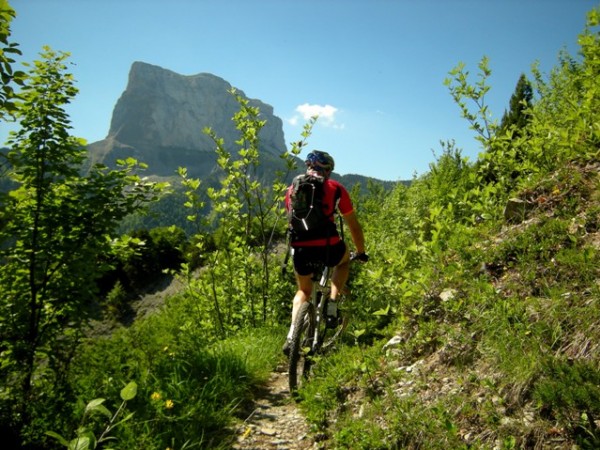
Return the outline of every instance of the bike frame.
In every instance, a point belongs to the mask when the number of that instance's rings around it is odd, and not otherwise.
[[[331,274],[332,268],[323,265],[321,271],[315,271],[313,278],[313,287],[310,300],[315,307],[315,322],[314,333],[312,339],[311,354],[317,353],[322,344],[326,333],[325,322],[325,306],[328,300],[326,295]]]
[[[348,320],[347,316],[343,315],[341,324],[329,332],[333,334],[324,342],[328,331],[325,318],[325,307],[329,297],[328,292],[331,274],[333,269],[322,264],[314,267],[312,281],[312,290],[310,298],[300,306],[294,324],[294,331],[290,342],[289,363],[289,376],[290,394],[295,395],[300,381],[299,376],[301,372],[303,380],[308,379],[314,356],[321,353],[335,342],[345,330]],[[340,305],[343,301],[343,296],[338,301]],[[354,260],[353,254],[350,261]]]

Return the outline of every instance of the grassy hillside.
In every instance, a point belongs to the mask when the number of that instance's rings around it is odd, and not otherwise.
[[[365,268],[359,282],[370,277],[383,280],[377,294],[364,285],[356,286],[356,309],[367,309],[390,320],[366,325],[340,351],[317,366],[317,375],[303,393],[304,401],[300,404],[315,428],[328,437],[330,448],[374,449],[397,448],[596,448],[600,443],[597,425],[600,395],[599,348],[600,328],[600,163],[569,163],[536,184],[515,194],[527,200],[527,211],[513,224],[501,219],[448,230],[435,254],[413,247],[412,252],[423,251],[417,264],[401,265],[391,256],[398,250],[390,239],[380,248],[385,267]],[[389,311],[373,311],[371,304],[383,297],[390,303]]]

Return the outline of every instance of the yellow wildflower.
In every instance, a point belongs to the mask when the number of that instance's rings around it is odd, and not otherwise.
[[[161,399],[162,397],[160,393],[158,392],[153,392],[151,395],[151,399],[155,401],[157,401]]]
[[[168,409],[172,409],[174,406],[174,402],[171,400],[169,399],[165,401],[165,408]]]

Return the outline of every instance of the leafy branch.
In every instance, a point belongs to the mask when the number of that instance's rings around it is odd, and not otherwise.
[[[485,101],[486,94],[490,91],[490,86],[486,83],[492,73],[489,67],[489,59],[484,56],[478,65],[480,72],[477,80],[474,85],[469,83],[469,71],[465,70],[465,63],[460,63],[448,73],[452,77],[444,79],[444,85],[448,87],[454,100],[461,110],[461,116],[467,120],[470,124],[470,128],[478,134],[477,139],[486,147],[488,142],[496,133],[498,126],[492,119],[488,106]],[[469,106],[468,101],[472,102],[476,108],[474,113]]]
[[[69,450],[88,450],[97,448],[98,445],[106,441],[116,439],[109,435],[116,427],[129,420],[133,417],[134,413],[129,413],[125,417],[121,418],[123,412],[127,402],[135,398],[137,394],[137,384],[132,381],[125,386],[120,392],[120,396],[122,401],[118,408],[113,415],[104,404],[105,398],[98,398],[90,401],[85,408],[81,423],[77,430],[77,437],[69,441],[61,435],[52,431],[46,431],[47,435],[56,439],[62,445]],[[101,414],[107,418],[108,422],[104,430],[97,439],[92,429],[86,425],[87,419],[94,414]]]

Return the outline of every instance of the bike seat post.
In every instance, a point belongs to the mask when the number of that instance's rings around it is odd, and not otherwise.
[[[327,283],[329,276],[329,275],[331,268],[326,266],[325,266],[323,270],[319,285],[320,284],[321,287],[325,287]]]
[[[312,275],[311,280],[316,283],[317,282],[318,282],[321,275],[321,271],[322,267],[320,264],[315,263],[311,265],[312,271]]]

